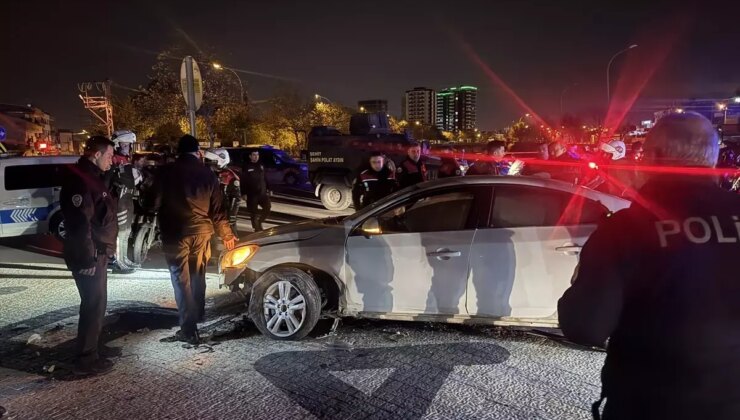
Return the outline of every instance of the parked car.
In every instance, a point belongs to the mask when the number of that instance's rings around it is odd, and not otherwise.
[[[250,317],[262,333],[274,339],[300,339],[311,331],[321,316],[357,317],[448,322],[473,322],[506,325],[557,327],[557,301],[569,285],[582,247],[598,222],[614,211],[628,207],[629,201],[562,182],[532,177],[477,176],[438,179],[404,189],[350,216],[303,222],[273,228],[250,236],[233,250],[222,255],[219,266],[221,284],[235,290],[240,283],[251,296],[249,306]]]
[[[62,240],[65,233],[63,219],[59,203],[59,194],[66,169],[78,160],[79,156],[37,156],[35,157],[14,157],[0,158],[0,237],[7,237],[45,233],[52,233]]]
[[[231,148],[226,148],[230,157],[230,162],[229,166],[241,173],[241,169],[244,163],[249,159],[248,155],[251,149],[258,149],[260,154],[260,161],[265,169],[265,174],[268,185],[281,185],[300,186],[308,182],[308,166],[304,163],[298,162],[283,150],[267,145],[250,145],[250,146]]]

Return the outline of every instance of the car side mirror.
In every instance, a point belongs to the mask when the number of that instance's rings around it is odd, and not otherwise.
[[[377,217],[371,217],[364,221],[361,227],[361,231],[366,238],[368,238],[372,236],[379,235],[382,233]]]

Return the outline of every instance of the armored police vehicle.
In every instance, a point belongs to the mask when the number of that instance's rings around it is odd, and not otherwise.
[[[391,134],[387,115],[383,113],[364,113],[352,115],[350,123],[350,135],[343,134],[333,127],[325,126],[314,127],[309,133],[307,154],[309,178],[315,190],[315,195],[320,198],[324,207],[330,210],[344,210],[352,204],[351,189],[356,175],[367,166],[370,153],[376,151],[382,152],[397,165],[407,156],[406,148],[415,141],[405,134]],[[435,179],[441,159],[426,155],[422,157],[428,169],[429,179]],[[421,141],[422,151],[429,150],[427,143]]]

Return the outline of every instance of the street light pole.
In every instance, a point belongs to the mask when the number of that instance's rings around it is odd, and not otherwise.
[[[223,66],[222,65],[217,63],[213,63],[212,66],[214,69],[219,70],[225,69],[230,71],[234,74],[238,81],[240,88],[240,101],[244,103],[244,89],[242,81],[240,77],[236,71],[232,68]]]
[[[610,102],[610,68],[614,60],[620,55],[634,48],[638,47],[638,44],[633,44],[628,47],[620,51],[613,55],[608,64],[606,73],[607,89],[607,106]]]
[[[314,97],[317,101],[321,99],[322,99],[328,103],[331,104],[334,102],[330,100],[330,99],[324,96],[317,94],[315,94]]]

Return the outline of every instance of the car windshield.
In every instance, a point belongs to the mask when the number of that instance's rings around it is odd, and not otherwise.
[[[280,150],[274,150],[274,155],[278,158],[284,162],[292,163],[296,161],[289,155],[284,151]]]
[[[398,196],[407,194],[407,192],[415,190],[419,188],[417,185],[412,185],[386,197],[380,200],[379,200],[347,217],[347,219],[352,220],[359,220],[363,218],[368,214],[373,212],[376,209],[382,207],[387,203],[395,200]]]

